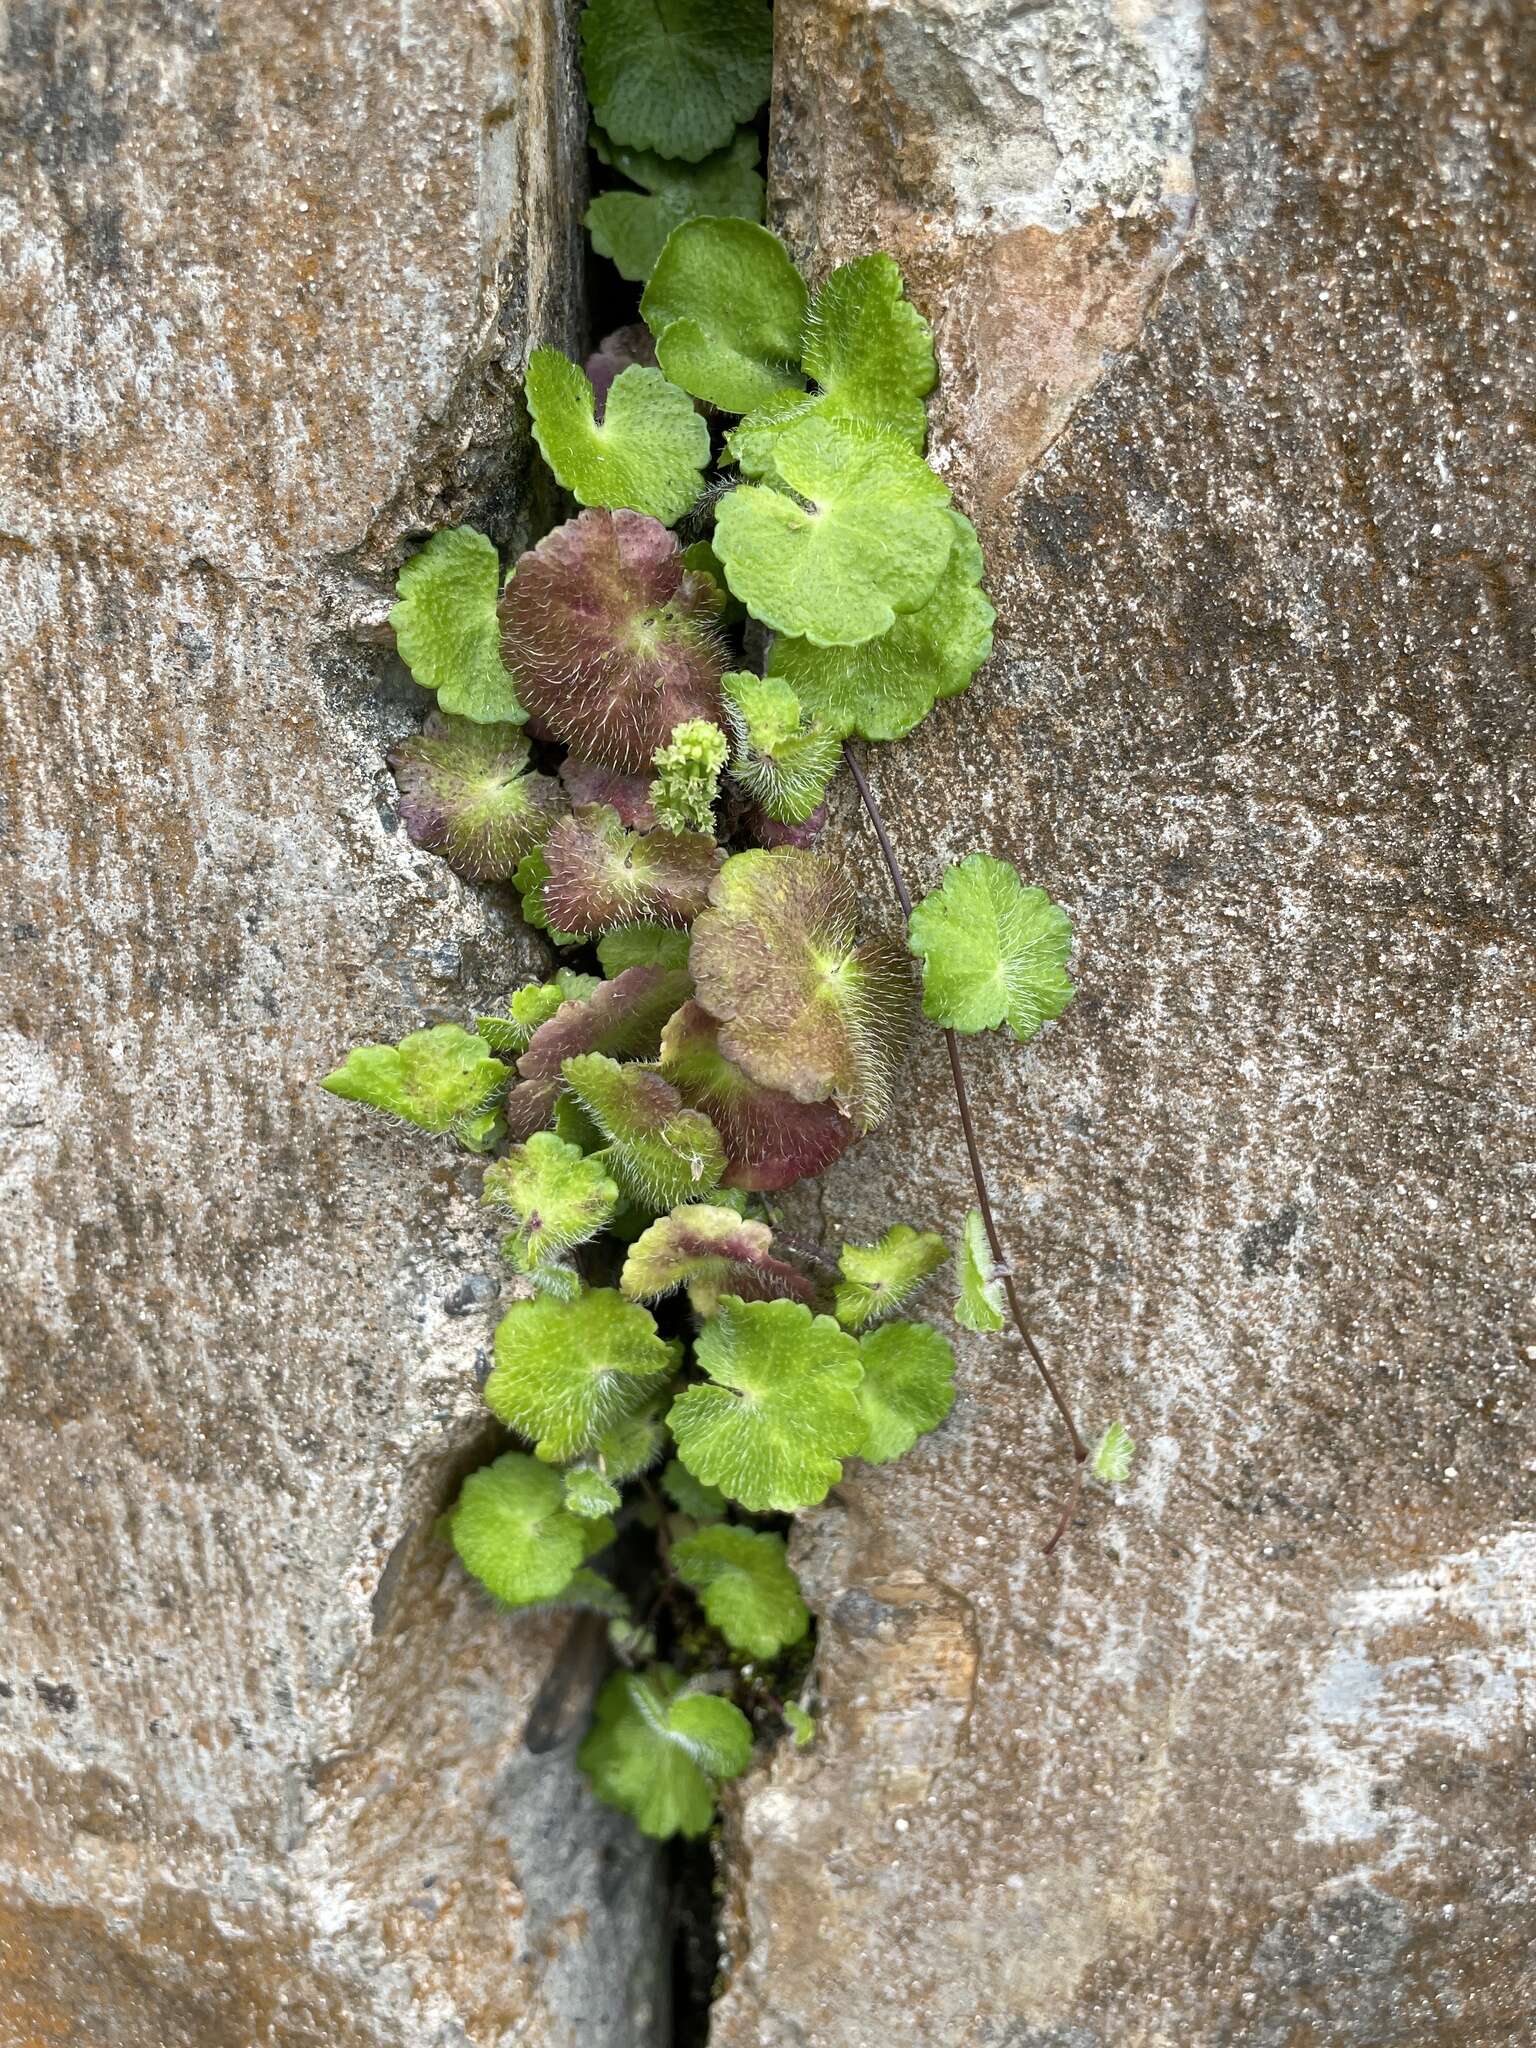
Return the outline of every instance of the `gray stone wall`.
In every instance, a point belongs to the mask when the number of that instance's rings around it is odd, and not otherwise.
[[[314,2048],[507,2042],[633,2048],[663,2025],[654,1862],[621,1820],[598,1813],[566,1757],[528,1761],[519,1728],[559,1624],[497,1617],[425,1534],[485,1439],[472,1364],[490,1335],[497,1257],[475,1207],[476,1170],[334,1104],[314,1084],[346,1047],[502,996],[533,961],[515,912],[467,889],[393,830],[383,749],[420,716],[418,695],[376,640],[396,562],[417,528],[467,516],[513,543],[532,510],[516,382],[530,342],[578,343],[582,124],[571,11],[561,5],[19,0],[0,10],[0,385],[0,670],[6,748],[0,819],[6,957],[0,1051],[5,1614],[0,1674],[0,2039],[11,2048]]]
[[[1133,1484],[1092,1498],[1056,1560],[1039,1556],[1067,1480],[1060,1431],[1009,1341],[967,1341],[955,1417],[909,1461],[846,1483],[799,1539],[821,1633],[822,1740],[775,1761],[738,1804],[730,1971],[717,2048],[1123,2048],[1488,2042],[1529,2038],[1536,1526],[1528,1392],[1532,1355],[1531,424],[1532,16],[1511,4],[1213,7],[1203,42],[1186,9],[779,0],[778,207],[814,269],[882,242],[902,252],[943,346],[937,453],[981,524],[1001,616],[997,657],[970,692],[871,769],[916,887],[974,846],[1005,854],[1070,908],[1079,936],[1077,1002],[1033,1048],[978,1043],[968,1055],[1010,1244],[1042,1337],[1093,1425],[1123,1414],[1141,1446]],[[834,1231],[953,1220],[969,1201],[937,1039],[922,1042],[888,1128],[832,1172],[820,1207]],[[846,807],[839,841],[880,889],[871,841]]]

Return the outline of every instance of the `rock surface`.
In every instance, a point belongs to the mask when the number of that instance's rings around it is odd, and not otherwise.
[[[423,708],[398,663],[352,629],[377,623],[412,528],[470,515],[508,545],[522,542],[530,492],[514,383],[530,341],[579,339],[580,114],[569,9],[503,0],[420,9],[371,0],[19,2],[0,13],[4,439],[0,452],[0,619],[7,761],[0,860],[8,919],[0,1080],[7,1520],[0,1782],[0,2041],[142,2048],[361,2048],[378,2044],[639,2048],[664,2028],[655,1866],[625,1824],[596,1810],[565,1755],[529,1761],[519,1731],[559,1624],[496,1616],[426,1536],[432,1518],[484,1441],[472,1363],[491,1330],[498,1261],[475,1204],[478,1169],[321,1096],[314,1083],[345,1047],[501,996],[534,960],[516,914],[469,893],[395,831],[382,752]]]
[[[966,1341],[957,1413],[912,1461],[850,1480],[799,1539],[820,1633],[821,1739],[754,1780],[737,1811],[728,1977],[714,2048],[1283,2048],[1524,2039],[1536,1993],[1530,1937],[1536,1513],[1529,1430],[1531,1073],[1530,280],[1515,259],[1532,214],[1531,15],[1508,1],[1258,9],[1224,0],[1213,10],[1194,161],[1202,228],[1156,308],[1019,491],[976,495],[1002,617],[998,656],[970,693],[872,768],[915,885],[976,845],[1007,855],[1068,905],[1079,932],[1078,1001],[1028,1052],[980,1042],[967,1052],[1018,1273],[1088,1426],[1123,1414],[1141,1446],[1132,1485],[1092,1496],[1057,1560],[1040,1556],[1068,1471],[1059,1432],[1010,1342]],[[779,205],[822,269],[909,220],[917,291],[948,345],[941,442],[964,489],[1022,388],[1012,362],[947,339],[976,293],[1018,334],[1048,322],[1047,363],[1096,318],[1091,274],[1065,302],[1051,223],[1013,269],[949,200],[980,114],[949,83],[994,18],[980,5],[780,4]],[[968,1201],[937,1042],[923,1040],[890,1126],[833,1170],[821,1205],[831,1230],[954,1221]],[[1169,138],[1119,90],[1099,10],[1065,3],[1014,15],[1017,35],[1082,54],[1080,124],[1102,112],[1106,154],[1155,162]],[[897,18],[923,57],[901,91],[860,67]],[[1022,178],[1011,156],[966,158],[976,189]],[[846,811],[842,841],[880,887],[868,837]],[[1044,413],[1009,449],[1005,471],[1050,437]],[[1054,70],[1039,125],[1061,132]]]

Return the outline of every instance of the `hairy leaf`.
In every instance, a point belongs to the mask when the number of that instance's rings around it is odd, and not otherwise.
[[[547,1298],[515,1303],[502,1318],[495,1336],[495,1364],[483,1392],[487,1403],[501,1420],[534,1442],[537,1458],[560,1463],[594,1450],[602,1436],[631,1415],[641,1412],[665,1383],[676,1362],[676,1350],[658,1335],[653,1317],[612,1289],[591,1289],[569,1303]]]
[[[690,959],[698,1002],[721,1023],[718,1048],[757,1082],[806,1102],[832,1098],[863,1130],[877,1122],[888,1104],[894,1061],[906,1036],[909,988],[893,944],[882,937],[858,938],[852,886],[834,864],[812,852],[753,850],[728,859],[710,890],[710,906],[695,922]]]
[[[583,62],[587,91],[597,123],[612,141],[694,163],[729,144],[737,124],[750,121],[767,98],[771,79],[772,27],[767,0],[666,0],[593,0],[582,15]]]
[[[433,712],[420,735],[393,747],[388,757],[400,795],[400,816],[413,843],[442,855],[455,870],[475,880],[507,880],[513,875],[519,862],[565,809],[560,790],[553,778],[528,771],[530,744],[517,725],[476,722]]]
[[[671,741],[654,754],[656,777],[651,786],[652,805],[665,831],[682,836],[700,833],[713,837],[715,804],[720,776],[729,755],[728,742],[718,726],[707,720],[691,720],[675,728]]]
[[[939,1426],[953,1406],[955,1361],[951,1346],[939,1332],[924,1324],[892,1322],[864,1334],[859,1341],[864,1375],[857,1394],[868,1430],[859,1454],[871,1464],[887,1463],[908,1453],[919,1436]]]
[[[717,1488],[705,1485],[693,1477],[677,1458],[668,1461],[661,1474],[661,1484],[667,1495],[682,1513],[698,1524],[711,1524],[724,1518],[728,1505],[725,1495]]]
[[[709,1694],[681,1692],[682,1681],[671,1667],[658,1663],[643,1673],[617,1672],[607,1680],[597,1699],[593,1725],[578,1753],[578,1761],[599,1800],[628,1814],[643,1835],[658,1839],[704,1834],[714,1818],[716,1784],[738,1776],[749,1763],[753,1744],[751,1725],[733,1703]]]
[[[626,1416],[600,1435],[593,1447],[592,1456],[601,1460],[603,1469],[613,1482],[620,1484],[649,1469],[661,1455],[666,1439],[665,1427],[655,1406]]]
[[[981,1333],[1000,1331],[1004,1324],[1005,1296],[981,1213],[978,1209],[971,1209],[967,1214],[956,1252],[958,1295],[953,1312],[956,1322],[964,1328]]]
[[[710,432],[688,396],[659,371],[635,365],[621,372],[609,387],[601,423],[596,419],[594,391],[582,368],[553,349],[540,348],[529,357],[525,388],[535,438],[556,480],[584,506],[631,509],[671,525],[687,511],[700,492],[700,475],[710,458]]]
[[[321,1085],[335,1096],[374,1107],[432,1133],[446,1133],[485,1110],[503,1087],[509,1070],[489,1054],[484,1039],[450,1023],[411,1033],[395,1046],[373,1044],[351,1050],[343,1066],[325,1077]]]
[[[654,965],[627,969],[583,999],[564,1003],[554,1016],[535,1031],[518,1063],[519,1085],[511,1091],[504,1110],[512,1137],[523,1138],[548,1124],[564,1084],[562,1070],[565,1060],[587,1052],[601,1052],[617,1058],[648,1058],[657,1052],[664,1023],[691,992],[688,974]]]
[[[687,570],[674,537],[655,520],[622,511],[586,513],[556,529],[521,558],[502,605],[506,658],[518,675],[529,707],[549,733],[592,762],[628,776],[650,775],[655,749],[668,743],[676,726],[693,718],[717,719],[724,657],[716,629],[719,593],[711,577]]]
[[[652,1303],[686,1284],[690,1305],[701,1318],[713,1315],[724,1292],[745,1300],[792,1298],[809,1301],[815,1290],[798,1270],[771,1255],[772,1233],[767,1224],[744,1218],[731,1208],[707,1204],[687,1204],[656,1220],[630,1245],[619,1285],[628,1298]]]
[[[585,1522],[598,1521],[616,1511],[620,1504],[619,1491],[602,1472],[590,1465],[578,1465],[564,1472],[564,1504],[569,1512]]]
[[[520,1270],[532,1272],[596,1235],[612,1217],[620,1198],[616,1184],[606,1175],[599,1160],[586,1158],[579,1149],[549,1132],[538,1132],[487,1168],[481,1198],[487,1203],[510,1208],[519,1220],[517,1231],[503,1241],[502,1250]]]
[[[685,1388],[668,1416],[680,1459],[695,1477],[716,1486],[751,1511],[792,1511],[818,1503],[841,1476],[841,1458],[857,1454],[868,1430],[856,1395],[862,1372],[857,1343],[831,1319],[790,1301],[744,1303],[727,1295],[697,1338],[695,1358],[711,1383]]]
[[[910,920],[909,947],[923,962],[924,1012],[931,1020],[963,1032],[978,1032],[1006,1022],[1021,1043],[1033,1038],[1044,1022],[1060,1015],[1075,991],[1065,970],[1073,939],[1069,919],[1042,889],[1024,886],[1012,865],[977,852],[946,871],[940,887],[917,905]]]
[[[652,922],[619,925],[602,935],[597,942],[598,958],[605,974],[614,977],[633,966],[654,965],[673,970],[687,969],[691,938],[688,932]]]
[[[522,1606],[559,1598],[590,1551],[590,1533],[564,1506],[564,1489],[560,1476],[525,1455],[509,1452],[467,1478],[449,1518],[449,1534],[462,1563],[497,1599],[510,1606]]]
[[[858,1133],[852,1121],[830,1100],[808,1103],[755,1082],[719,1051],[720,1024],[695,1002],[686,1002],[666,1024],[661,1038],[660,1069],[688,1106],[705,1112],[717,1128],[726,1152],[725,1187],[772,1192],[819,1174],[848,1148]]]
[[[921,314],[904,298],[901,271],[888,254],[870,254],[835,268],[819,289],[806,317],[802,365],[821,388],[821,409],[827,417],[853,419],[894,430],[921,452],[926,433],[924,400],[938,379],[931,332]]]
[[[488,538],[471,527],[441,530],[398,572],[397,601],[388,616],[399,652],[418,684],[437,692],[439,708],[472,721],[519,724],[527,717],[501,658],[496,615],[501,579],[497,550]]]
[[[715,1127],[705,1115],[684,1107],[676,1090],[654,1072],[614,1061],[598,1053],[565,1061],[562,1073],[566,1082],[608,1141],[604,1158],[621,1185],[635,1199],[655,1211],[707,1194],[720,1180],[725,1156]]]
[[[742,127],[727,146],[694,165],[614,144],[596,130],[591,142],[601,160],[643,190],[603,192],[591,202],[583,219],[597,252],[612,259],[625,279],[642,284],[649,278],[670,235],[681,223],[699,217],[732,217],[761,222],[764,206],[764,182],[758,170],[759,146],[754,131]]]
[[[797,367],[807,295],[805,285],[781,241],[767,229],[745,220],[699,219],[677,227],[661,253],[641,301],[641,312],[656,340],[658,360],[665,374],[689,393],[727,411],[745,414],[785,389],[803,385]]]
[[[843,1279],[836,1288],[835,1313],[844,1327],[857,1331],[884,1319],[902,1307],[932,1274],[945,1264],[948,1254],[944,1239],[938,1233],[917,1231],[901,1223],[889,1229],[877,1246],[843,1245],[839,1261]]]
[[[517,1054],[525,1049],[537,1028],[554,1015],[566,998],[558,983],[528,984],[511,994],[507,1000],[505,1015],[477,1015],[476,1031],[493,1052]]]
[[[626,831],[615,812],[605,806],[587,806],[562,821],[550,833],[543,850],[549,873],[543,887],[543,906],[552,923],[569,932],[586,935],[642,918],[683,927],[706,905],[710,882],[725,858],[709,834],[661,829],[642,836]]]
[[[1107,1484],[1121,1484],[1129,1478],[1135,1446],[1134,1442],[1121,1422],[1115,1421],[1105,1430],[1093,1452],[1090,1469],[1095,1478]]]
[[[772,1659],[783,1649],[803,1639],[809,1627],[809,1615],[781,1535],[721,1523],[698,1531],[671,1546],[670,1560],[680,1579],[699,1595],[706,1617],[732,1647],[756,1659]]]
[[[724,497],[717,514],[715,545],[733,592],[770,628],[824,645],[855,645],[890,630],[898,614],[917,610],[933,595],[955,542],[946,486],[911,449],[892,436],[813,417],[788,427],[773,446],[775,485],[743,484]]]
[[[981,554],[969,522],[950,508],[955,538],[948,563],[930,599],[918,610],[898,616],[888,632],[854,647],[818,647],[810,641],[781,635],[773,641],[767,673],[792,685],[808,713],[830,732],[878,742],[902,738],[927,716],[937,700],[960,693],[991,653],[994,610],[980,590]]]
[[[802,825],[821,807],[828,782],[841,762],[841,740],[806,715],[795,691],[782,681],[761,678],[749,673],[735,673],[722,678],[735,745],[731,774],[774,821]]]

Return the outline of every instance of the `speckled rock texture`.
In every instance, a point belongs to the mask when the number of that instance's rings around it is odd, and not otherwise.
[[[956,1414],[910,1461],[849,1480],[799,1538],[820,1632],[821,1740],[756,1777],[736,1810],[728,1974],[714,2048],[1454,2048],[1532,2040],[1536,1505],[1530,1421],[1533,1029],[1530,351],[1536,18],[1511,0],[1276,8],[1222,1],[1213,8],[1192,154],[1199,225],[1157,302],[1053,440],[1037,424],[1007,454],[1030,471],[1001,501],[975,491],[1002,619],[996,658],[971,691],[871,770],[916,886],[974,846],[1005,854],[1070,907],[1080,938],[1075,1005],[1027,1052],[979,1042],[967,1053],[1011,1247],[1041,1333],[1092,1428],[1122,1414],[1141,1446],[1135,1479],[1113,1500],[1094,1492],[1058,1559],[1039,1556],[1067,1479],[1061,1436],[1011,1342],[966,1340]],[[779,206],[819,267],[873,245],[898,207],[925,237],[915,290],[944,336],[977,293],[1010,332],[1047,323],[1047,361],[1092,319],[1093,270],[1063,299],[1060,248],[1042,240],[995,286],[986,227],[953,214],[959,176],[1019,178],[953,77],[984,66],[991,9],[780,3]],[[968,1199],[938,1041],[914,1053],[893,1124],[832,1171],[821,1204],[829,1230],[953,1221]],[[1169,141],[1124,99],[1100,10],[1063,4],[1013,13],[1010,34],[1081,52],[1077,68],[1019,67],[1052,135],[1073,78],[1104,119],[1106,160],[1151,160]],[[948,347],[939,448],[963,494],[985,471],[997,418],[1017,415],[1014,359]],[[866,59],[894,36],[923,53],[897,83]],[[845,808],[837,836],[878,889],[870,840]],[[820,51],[855,53],[847,75],[815,80]],[[1174,17],[1115,9],[1138,35]]]
[[[20,0],[0,9],[0,411],[0,684],[6,708],[0,864],[6,913],[0,1123],[5,1608],[0,1695],[0,2043],[118,2048],[641,2048],[663,2028],[655,1864],[625,1824],[596,1810],[566,1755],[527,1759],[519,1731],[559,1625],[496,1615],[428,1538],[431,1519],[485,1445],[473,1366],[494,1318],[497,1256],[477,1209],[477,1167],[322,1096],[314,1084],[347,1046],[500,997],[536,956],[513,910],[466,891],[394,829],[383,749],[421,717],[421,698],[377,639],[395,564],[419,527],[469,515],[511,545],[533,517],[515,380],[530,341],[579,338],[581,121],[570,10],[512,0],[398,6],[382,0]]]

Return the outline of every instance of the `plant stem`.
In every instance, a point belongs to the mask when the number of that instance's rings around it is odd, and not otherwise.
[[[989,1187],[981,1158],[960,1054],[958,1036],[952,1028],[944,1029],[954,1093],[961,1122],[977,1202],[992,1255],[1000,1272],[1016,1328],[1068,1431],[1076,1467],[1072,1491],[1057,1530],[1045,1547],[1046,1555],[1053,1551],[1071,1520],[1080,1496],[1082,1468],[1089,1454],[1062,1389],[1043,1356],[1027,1324],[997,1228]],[[851,744],[845,741],[843,752],[877,841],[904,917],[909,920],[914,906],[881,813]]]

